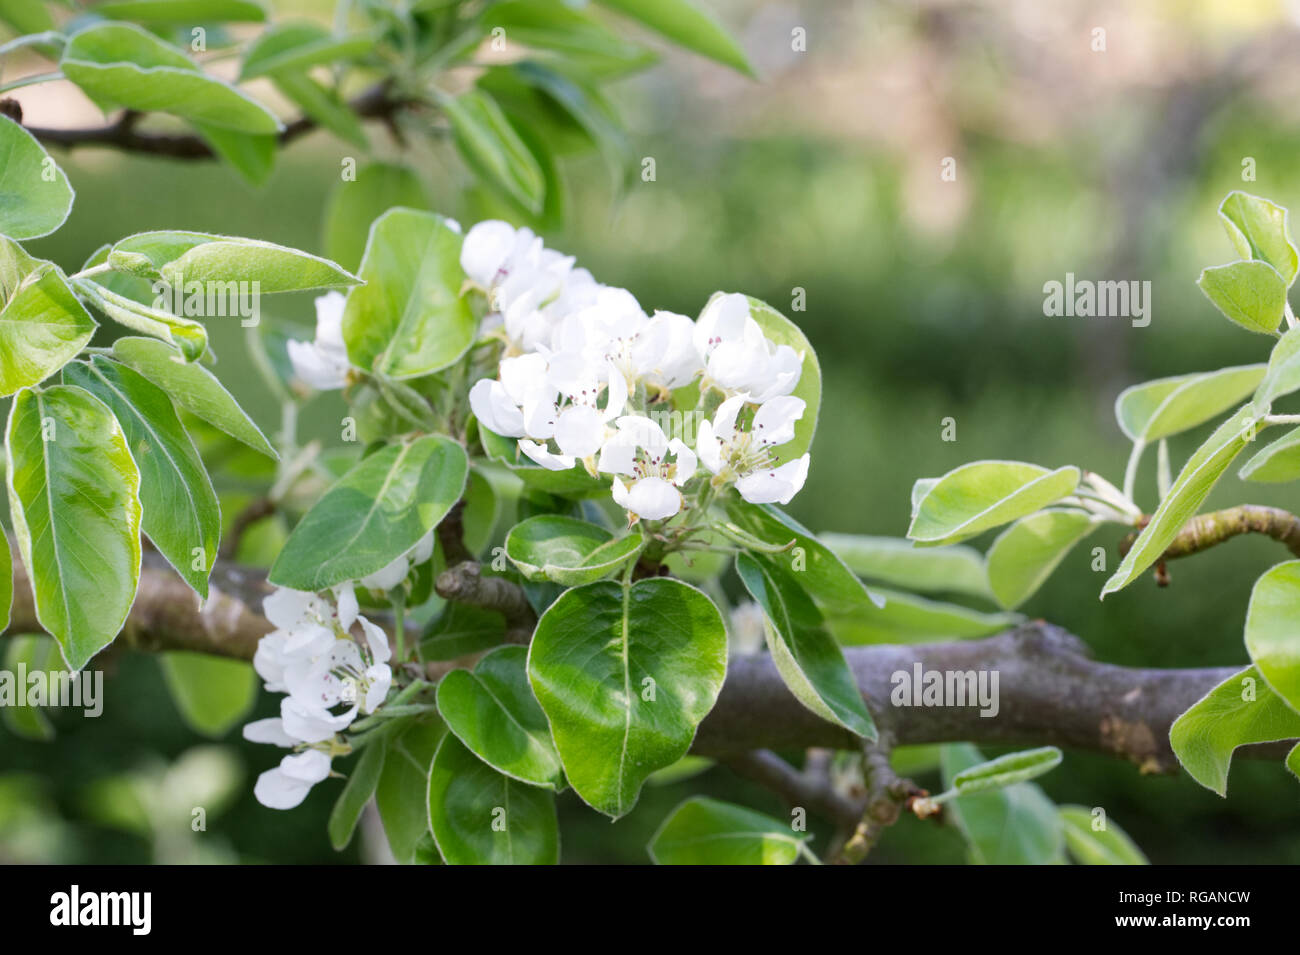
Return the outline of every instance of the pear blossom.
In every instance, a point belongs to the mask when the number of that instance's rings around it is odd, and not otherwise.
[[[527,228],[516,229],[501,220],[487,220],[472,227],[463,240],[460,261],[466,275],[486,292],[493,312],[503,312],[521,296],[532,296],[538,306],[558,294],[565,279],[573,266],[574,259],[545,248],[542,240]]]
[[[643,416],[626,415],[616,421],[618,431],[602,445],[598,467],[599,472],[613,474],[612,494],[615,501],[638,519],[660,520],[675,516],[684,504],[679,489],[697,472],[697,455],[679,439],[669,439],[657,423]],[[631,483],[624,482],[620,477],[632,477]]]
[[[751,401],[751,395],[743,392],[725,400],[719,407],[713,420],[701,422],[696,442],[700,459],[706,468],[714,474],[713,483],[717,486],[734,481],[741,496],[750,503],[774,503],[787,504],[802,487],[806,479],[810,460],[808,454],[774,467],[774,449],[793,440],[795,424],[803,415],[806,405],[802,399],[791,396],[776,397],[758,405],[748,429],[743,431],[736,426],[741,409]]]
[[[336,290],[315,299],[316,317],[316,336],[313,342],[291,340],[287,342],[287,351],[296,376],[305,384],[316,390],[336,390],[345,387],[350,366],[342,333],[345,296]]]
[[[695,327],[694,342],[705,363],[705,377],[726,392],[748,392],[755,403],[791,393],[801,376],[803,356],[787,345],[773,345],[751,314],[748,298],[738,293],[717,296],[705,309]]]
[[[260,774],[254,788],[254,795],[262,805],[275,809],[292,809],[301,804],[313,786],[329,776],[331,758],[320,750],[311,749],[304,752],[285,756],[277,767]]]

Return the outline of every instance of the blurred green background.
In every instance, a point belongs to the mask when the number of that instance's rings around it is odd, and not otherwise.
[[[901,535],[907,526],[911,482],[976,458],[1011,458],[1097,470],[1119,483],[1128,449],[1110,410],[1121,387],[1147,378],[1264,360],[1268,343],[1224,322],[1194,286],[1200,268],[1233,258],[1214,212],[1225,193],[1239,187],[1289,205],[1300,202],[1300,35],[1286,2],[866,2],[772,3],[732,0],[706,4],[737,33],[762,76],[751,82],[701,60],[679,55],[617,90],[637,156],[654,158],[657,178],[616,191],[594,157],[566,167],[568,224],[547,243],[573,254],[603,282],[629,287],[644,305],[696,314],[713,290],[743,291],[771,302],[802,325],[821,358],[826,390],[809,482],[791,510],[814,529]],[[104,716],[53,713],[58,739],[45,745],[19,740],[0,727],[0,860],[328,862],[383,858],[373,837],[335,855],[323,827],[336,789],[322,784],[296,812],[270,812],[252,800],[251,780],[280,755],[229,733],[213,751],[180,722],[154,659],[129,652],[112,654]],[[319,133],[293,145],[266,186],[252,189],[226,169],[84,149],[57,155],[78,193],[66,228],[30,248],[72,270],[101,244],[140,229],[179,228],[247,235],[318,251],[326,200],[352,147]],[[1245,664],[1241,625],[1252,579],[1286,554],[1270,541],[1240,540],[1172,568],[1173,586],[1160,591],[1149,577],[1102,603],[1087,547],[1077,550],[1024,610],[1072,629],[1109,662],[1160,667]],[[1300,862],[1300,785],[1277,764],[1243,761],[1234,767],[1226,802],[1184,776],[1149,778],[1109,759],[1073,752],[1041,784],[1056,801],[1103,807],[1156,862]],[[636,811],[614,828],[568,794],[561,799],[565,862],[642,862],[646,840],[675,803],[696,788],[784,815],[775,799],[717,768],[691,782],[648,789]],[[1150,280],[1153,321],[1043,317],[1043,284],[1078,278]],[[421,173],[439,210],[468,223],[501,212],[445,151],[404,157]],[[886,834],[871,862],[958,862],[964,851],[954,831],[907,819]],[[220,375],[269,432],[278,425],[270,398],[248,361],[238,327],[213,328]],[[1300,506],[1289,488],[1242,484],[1230,475],[1210,501]],[[209,806],[208,830],[180,840],[158,821],[167,802]],[[321,396],[304,413],[307,432],[334,442],[342,406],[336,396]],[[263,320],[311,327],[311,301],[269,300]],[[29,121],[58,126],[45,102],[19,93]],[[1139,504],[1154,505],[1153,453],[1141,477]],[[1209,431],[1208,427],[1174,443],[1176,463]],[[277,12],[306,12],[329,4],[275,3]],[[273,715],[275,699],[262,692],[254,716]],[[940,440],[944,418],[956,419],[957,441]],[[941,180],[944,157],[955,158],[956,181]],[[793,29],[806,30],[806,51],[792,50]],[[796,288],[806,293],[806,311],[790,311]],[[400,154],[377,130],[382,155]]]

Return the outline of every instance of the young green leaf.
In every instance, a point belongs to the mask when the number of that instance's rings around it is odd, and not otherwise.
[[[428,780],[427,793],[430,827],[440,853],[447,864],[553,865],[559,862],[559,836],[553,793],[503,776],[468,750],[455,735],[447,734],[437,751]]]
[[[70,669],[79,670],[117,635],[124,623],[136,593],[141,561],[139,474],[120,426],[107,406],[82,389],[58,384],[41,391],[23,390],[13,400],[6,435],[9,463],[6,474],[10,511],[20,552],[32,583],[37,620],[58,642]]]
[[[1015,609],[1036,592],[1076,544],[1088,536],[1098,525],[1091,515],[1084,511],[1069,509],[1048,509],[1022,518],[1000,534],[988,552],[988,582],[999,604],[1006,609]]]
[[[1300,389],[1300,325],[1287,330],[1273,347],[1265,375],[1255,393],[1253,400],[1262,413],[1266,412],[1277,399]]]
[[[1057,747],[1049,746],[1009,754],[956,771],[948,785],[961,797],[1004,788],[1036,778],[1059,765],[1062,759],[1062,752]]]
[[[374,49],[376,36],[363,33],[338,36],[319,23],[304,20],[277,24],[259,35],[249,47],[239,73],[241,82],[267,75],[276,75],[286,71],[305,71],[316,67],[364,57]]]
[[[330,487],[295,527],[270,572],[269,579],[277,585],[308,591],[315,591],[374,573],[410,550],[439,523],[461,496],[468,474],[468,459],[462,446],[444,436],[430,435],[400,444],[389,445],[363,459]]]
[[[552,741],[546,717],[532,693],[527,674],[527,649],[521,646],[499,647],[485,655],[472,670],[456,669],[447,674],[439,684],[437,695],[438,710],[450,730],[468,749],[498,772],[521,782],[554,790],[563,788],[561,761]]]
[[[94,6],[94,13],[105,18],[130,20],[144,23],[189,26],[196,22],[208,23],[229,22],[265,22],[268,13],[262,4],[251,0],[103,0]]]
[[[79,386],[107,405],[118,421],[140,472],[139,498],[143,509],[143,530],[165,558],[203,599],[208,596],[208,577],[217,555],[221,528],[220,504],[200,456],[180,421],[167,394],[131,369],[98,355],[85,362],[72,362],[63,370],[66,384]]]
[[[482,24],[489,33],[496,27],[503,28],[512,43],[538,50],[558,51],[594,68],[600,74],[617,74],[648,66],[657,57],[645,47],[627,40],[584,10],[574,8],[562,0],[505,0],[493,4],[482,12]]]
[[[725,676],[727,647],[724,620],[711,600],[687,584],[668,578],[649,578],[626,587],[605,580],[566,591],[541,615],[531,644],[528,663],[530,684],[550,723],[552,735],[571,786],[590,806],[616,819],[631,810],[646,777],[686,754],[698,725],[714,704]]]
[[[836,642],[824,625],[822,614],[801,587],[795,575],[769,559],[742,552],[736,559],[736,569],[741,581],[766,615],[765,636],[776,667],[790,691],[804,706],[828,721],[839,725],[868,740],[875,740],[877,733],[854,676]]]
[[[342,139],[363,149],[368,149],[368,140],[361,121],[335,88],[323,85],[304,71],[281,70],[274,75],[273,82],[278,91],[296,105],[303,113],[321,127],[329,130]]]
[[[1267,369],[1266,364],[1254,364],[1153,380],[1126,388],[1116,399],[1115,414],[1121,429],[1132,440],[1150,444],[1160,439],[1192,429],[1236,406],[1259,385]]]
[[[675,43],[752,77],[757,75],[741,48],[725,29],[687,0],[597,0],[603,5],[636,20]]]
[[[791,865],[798,859],[807,836],[794,832],[790,825],[744,807],[697,795],[678,805],[657,831],[646,848],[652,859],[658,865]]]
[[[1015,613],[985,613],[957,604],[938,601],[899,591],[879,590],[877,594],[883,598],[883,606],[870,612],[828,614],[827,625],[841,645],[898,644],[914,644],[940,640],[969,639],[1000,633],[1022,622],[1024,617]]]
[[[395,732],[386,739],[370,745],[383,745],[386,750],[375,791],[376,805],[393,855],[401,865],[437,862],[438,852],[431,832],[427,798],[432,765],[440,744],[447,734],[445,726],[436,718],[424,717]]]
[[[506,555],[529,580],[548,580],[567,586],[576,586],[598,580],[613,573],[639,553],[646,541],[637,533],[617,538],[607,530],[597,525],[561,515],[538,515],[517,524],[506,537]]]
[[[187,362],[197,361],[207,349],[208,339],[205,327],[200,323],[140,303],[87,279],[73,279],[74,288],[104,315],[135,331],[161,339],[178,349]]]
[[[212,738],[222,738],[234,726],[242,722],[256,701],[260,682],[251,665],[244,661],[187,652],[173,651],[161,655],[160,662],[169,692],[186,725],[198,734]]]
[[[1245,643],[1253,662],[1268,682],[1293,708],[1300,710],[1300,642],[1297,638],[1296,624],[1300,617],[1300,560],[1292,560],[1274,566],[1257,580],[1252,591],[1245,621]]]
[[[1259,482],[1287,482],[1300,478],[1300,428],[1292,430],[1255,453],[1242,467],[1238,473],[1241,479]]]
[[[1287,224],[1287,210],[1268,200],[1240,191],[1233,191],[1221,202],[1219,216],[1239,257],[1266,262],[1276,269],[1288,286],[1294,282],[1300,262],[1296,248],[1289,235]]]
[[[141,233],[122,239],[113,245],[107,260],[112,268],[149,278],[160,278],[172,288],[184,288],[188,282],[217,283],[245,283],[261,294],[355,286],[360,280],[333,262],[302,251],[259,240],[191,232],[160,231]]]
[[[819,537],[854,573],[869,580],[919,593],[951,593],[992,599],[983,555],[973,548],[965,545],[917,548],[907,539],[823,532]]]
[[[958,797],[947,804],[947,808],[966,838],[971,859],[975,864],[1008,865],[1047,864],[1061,861],[1064,850],[1063,825],[1054,805],[1037,785],[1023,782],[1005,788]],[[969,744],[945,745],[941,751],[942,776],[945,786],[951,787],[957,773],[984,762],[981,753]]]
[[[128,337],[117,338],[113,345],[113,356],[139,373],[167,393],[178,406],[263,454],[274,459],[279,456],[262,432],[213,374],[200,365],[184,361],[183,356],[162,342],[150,338]]]
[[[532,214],[540,213],[543,207],[545,184],[543,172],[534,156],[494,99],[481,90],[472,90],[455,97],[446,97],[441,102],[442,109],[451,125],[455,144],[466,165]]]
[[[1105,816],[1098,818],[1093,811],[1083,806],[1061,806],[1058,811],[1063,824],[1066,844],[1070,854],[1080,863],[1090,865],[1145,865],[1149,863],[1142,851],[1121,828]]]
[[[1226,797],[1228,773],[1233,753],[1240,746],[1300,737],[1300,715],[1283,700],[1255,667],[1247,667],[1216,686],[1174,721],[1170,731],[1170,744],[1183,767],[1199,784]]]
[[[1196,513],[1222,475],[1237,456],[1253,438],[1256,425],[1256,414],[1253,404],[1248,403],[1217,429],[1188,460],[1152,517],[1103,589],[1101,597],[1124,588],[1158,559],[1188,520]]]
[[[359,273],[366,284],[348,296],[343,322],[343,335],[352,364],[395,380],[423,376],[446,367],[462,356],[476,335],[477,324],[468,302],[460,295],[465,276],[459,262],[461,238],[440,215],[402,208],[390,210],[373,223]]]
[[[375,162],[359,167],[355,181],[342,181],[335,185],[325,214],[324,243],[326,254],[344,267],[355,271],[359,268],[373,222],[391,208],[402,207],[419,210],[430,210],[432,206],[421,179],[407,166],[384,162]]]
[[[350,843],[365,806],[375,793],[384,767],[387,750],[380,740],[369,744],[363,751],[353,767],[329,817],[327,828],[332,847],[337,851],[342,851]]]
[[[231,86],[202,72],[184,53],[137,26],[124,23],[99,23],[73,34],[64,50],[60,65],[63,74],[106,111],[116,106],[147,112],[162,112],[225,129],[252,134],[277,134],[282,127],[278,119],[263,106]]]
[[[1197,283],[1208,299],[1231,321],[1250,331],[1273,335],[1282,321],[1286,303],[1287,282],[1271,264],[1258,261],[1241,261],[1222,266],[1212,267],[1204,269]]]
[[[1034,512],[1071,494],[1080,482],[1079,468],[1068,466],[1052,471],[1039,466],[1020,462],[988,460],[965,464],[945,474],[924,494],[916,508],[907,536],[920,544],[950,544],[975,536],[984,531]]]
[[[62,169],[55,165],[39,142],[19,124],[6,117],[0,117],[0,153],[4,158],[0,168],[0,235],[22,240],[48,235],[58,229],[66,220],[72,206],[75,195]]]
[[[29,676],[39,671],[51,676],[64,671],[64,665],[56,641],[44,635],[24,635],[18,634],[5,639],[3,668],[16,676],[21,666]],[[0,720],[9,731],[21,738],[38,742],[48,742],[56,737],[56,731],[43,706],[33,705],[0,705]]]
[[[19,245],[0,235],[0,395],[8,395],[41,382],[77,355],[93,336],[96,324],[69,287],[63,273],[53,264],[31,258]]]

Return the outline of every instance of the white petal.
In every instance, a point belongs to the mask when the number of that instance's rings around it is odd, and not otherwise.
[[[294,808],[301,804],[311,789],[311,785],[290,777],[277,767],[260,774],[254,786],[254,794],[259,803],[271,809],[285,810]]]
[[[549,397],[553,395],[553,390],[548,386],[547,377],[548,364],[545,358],[538,354],[526,354],[502,360],[499,367],[500,380],[506,394],[515,405],[521,406],[538,396],[545,394]]]
[[[514,248],[516,237],[516,230],[506,222],[495,220],[488,220],[474,225],[465,236],[461,247],[460,262],[465,272],[472,280],[485,287],[492,285],[497,278],[497,274]]]
[[[742,476],[737,482],[737,488],[743,498],[749,502],[758,504],[771,503],[787,504],[804,485],[809,467],[809,454],[806,454],[775,469],[765,469]]]
[[[305,620],[321,620],[328,613],[322,599],[313,593],[284,588],[278,588],[263,600],[263,610],[266,617],[277,629],[292,630]]]
[[[760,405],[755,414],[750,431],[752,435],[766,445],[775,446],[785,444],[794,438],[796,422],[801,419],[807,405],[802,399],[791,396],[774,397]]]
[[[320,750],[310,749],[298,754],[285,756],[281,761],[280,767],[289,778],[310,784],[324,780],[330,773],[331,758]]]
[[[494,379],[480,379],[470,390],[469,397],[472,411],[481,424],[493,432],[506,437],[521,437],[524,433],[524,419],[521,410],[512,402],[501,383]]]
[[[281,715],[285,731],[290,735],[309,743],[323,742],[348,727],[355,717],[358,708],[354,705],[350,710],[337,716],[322,708],[310,706],[301,700],[291,696],[281,701]]]
[[[346,302],[346,298],[341,292],[334,290],[314,299],[316,317],[316,344],[320,347],[345,354],[345,345],[342,332],[342,325]]]
[[[635,453],[637,446],[634,434],[620,430],[608,438],[602,446],[597,468],[600,473],[620,474],[630,476],[634,474]]]
[[[521,439],[518,443],[519,449],[528,457],[541,466],[549,470],[557,471],[570,469],[574,466],[575,460],[572,456],[552,453],[545,446],[526,439]]]
[[[719,473],[723,468],[722,453],[722,443],[714,436],[712,423],[706,419],[700,424],[696,440],[696,445],[700,459],[708,470],[714,474]]]
[[[723,401],[715,413],[713,424],[713,431],[718,440],[727,441],[733,438],[736,433],[735,425],[739,412],[750,399],[749,393],[742,392]]]
[[[287,748],[291,748],[300,742],[284,731],[282,719],[278,718],[266,718],[248,723],[243,727],[242,734],[245,739],[251,742],[269,744]]]
[[[417,565],[422,564],[431,558],[434,549],[435,543],[434,531],[430,530],[415,546],[410,553],[410,559],[412,564]]]
[[[391,657],[391,650],[386,632],[363,616],[359,620],[369,648],[372,661],[376,663],[386,663]]]
[[[406,578],[409,568],[409,563],[405,555],[401,555],[382,568],[366,576],[359,579],[358,584],[373,590],[390,590],[397,586]]]
[[[618,501],[621,505],[644,520],[661,520],[672,516],[680,511],[682,504],[682,496],[675,486],[662,478],[654,477],[646,477],[635,482],[627,492],[625,501]]]
[[[348,365],[346,361],[340,362],[337,357],[326,352],[313,343],[290,340],[285,344],[296,377],[311,388],[320,391],[336,390],[344,387],[347,382]]]
[[[674,455],[676,462],[673,483],[680,487],[695,474],[698,467],[697,455],[679,439],[673,439],[669,444],[668,450]]]
[[[707,358],[713,349],[722,341],[739,338],[743,333],[745,320],[750,318],[750,307],[747,297],[739,292],[717,296],[703,311],[696,325],[694,336],[696,348],[702,358]]]
[[[592,407],[585,405],[573,405],[562,411],[556,422],[555,433],[555,440],[563,454],[575,458],[584,458],[594,454],[599,450],[604,437],[604,424],[601,415]]]
[[[332,588],[335,595],[338,621],[341,630],[348,631],[357,618],[359,608],[354,586],[352,581],[346,581]]]
[[[365,675],[368,687],[363,705],[363,712],[371,713],[383,703],[391,687],[392,681],[392,670],[387,664],[376,664],[367,669]]]

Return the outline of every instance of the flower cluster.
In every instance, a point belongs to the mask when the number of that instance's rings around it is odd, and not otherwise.
[[[499,435],[517,439],[520,452],[544,468],[564,471],[581,465],[592,475],[611,474],[613,498],[635,519],[662,520],[676,515],[685,505],[682,489],[704,465],[714,489],[731,484],[751,503],[787,503],[802,488],[808,472],[809,455],[775,466],[777,448],[791,440],[806,403],[792,394],[800,379],[804,356],[789,346],[772,343],[752,314],[749,300],[741,294],[716,295],[697,320],[666,310],[647,315],[630,291],[598,284],[570,258],[548,249],[531,231],[488,220],[468,230],[460,259],[468,278],[488,296],[488,327],[505,342],[496,377],[479,380],[470,391],[471,408],[482,426]],[[693,448],[680,436],[669,437],[651,414],[674,406],[673,391],[698,381],[702,407],[712,409],[713,419],[701,421]]]
[[[261,639],[253,662],[268,691],[288,694],[281,702],[281,717],[254,721],[243,728],[247,740],[294,749],[277,767],[260,774],[253,793],[268,808],[289,809],[301,804],[312,786],[329,776],[331,758],[345,751],[336,736],[350,726],[359,713],[370,714],[383,703],[392,684],[391,653],[385,632],[360,614],[353,584],[347,583],[334,589],[332,602],[316,594],[281,588],[264,600],[264,613],[276,629]],[[353,637],[354,624],[362,631],[360,639]]]

